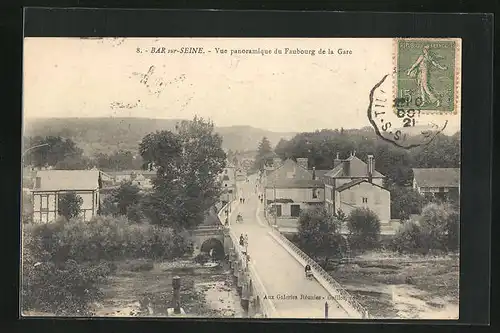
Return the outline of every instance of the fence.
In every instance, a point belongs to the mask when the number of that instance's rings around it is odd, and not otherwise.
[[[370,318],[369,317],[368,311],[360,304],[336,281],[318,264],[307,255],[294,244],[281,234],[280,232],[273,228],[272,234],[278,238],[282,242],[298,255],[299,257],[310,265],[316,276],[320,276],[335,292],[341,299],[339,303],[341,305],[342,301],[346,302],[349,306],[356,311],[358,315],[364,319]]]

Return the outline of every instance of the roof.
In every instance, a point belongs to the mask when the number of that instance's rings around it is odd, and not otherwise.
[[[414,178],[416,182],[419,187],[459,187],[460,179],[460,168],[413,168]]]
[[[313,172],[315,172],[316,179],[321,180],[323,180],[325,176],[330,170],[316,170]],[[311,174],[313,171],[311,170],[310,170]]]
[[[156,171],[142,170],[123,170],[119,171],[111,171],[106,173],[112,176],[125,175],[130,175],[134,173],[136,174],[149,175],[156,175]]]
[[[99,175],[100,171],[96,170],[44,170],[37,172],[36,177],[40,177],[40,187],[32,189],[35,191],[52,191],[65,190],[69,191],[74,190],[94,190],[99,188]]]
[[[301,166],[291,159],[287,159],[282,165],[275,170],[268,174],[267,173],[267,177],[269,181],[282,180],[301,179],[305,179],[312,180],[312,173],[306,169]]]
[[[355,178],[360,177],[368,177],[367,164],[357,157],[356,156],[352,156],[347,159],[340,162],[341,163],[333,169],[324,175],[326,177],[330,177],[334,178],[341,177],[351,177]],[[374,170],[372,177],[375,178],[384,178],[385,176],[378,171]],[[345,163],[349,163],[349,170],[347,175],[344,168]]]
[[[336,191],[341,192],[348,189],[352,187],[360,184],[364,182],[370,183],[367,179],[356,179],[354,180],[349,182],[342,185],[337,188],[336,187]],[[371,184],[374,186],[376,186],[386,190],[388,190],[379,185],[372,183]]]
[[[275,182],[271,181],[266,186],[266,188],[275,188],[273,187],[280,188],[322,188],[324,187],[324,183],[320,180],[304,179],[280,179]]]

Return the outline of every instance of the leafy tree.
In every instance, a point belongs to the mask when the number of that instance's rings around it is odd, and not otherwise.
[[[144,217],[142,213],[142,206],[141,202],[142,196],[140,192],[140,188],[130,182],[122,182],[119,187],[115,189],[103,200],[102,211],[102,215],[108,215],[119,216],[117,215],[127,216],[131,221],[140,222]]]
[[[351,248],[362,251],[374,248],[379,245],[380,229],[380,221],[378,217],[374,212],[367,208],[357,208],[351,211],[347,219],[347,225],[349,232],[349,241],[351,245]]]
[[[261,141],[258,146],[257,155],[255,161],[254,168],[258,170],[264,170],[264,166],[267,164],[271,164],[275,155],[272,149],[270,142],[267,137],[263,137]]]
[[[58,205],[58,214],[69,220],[76,217],[80,214],[83,201],[82,197],[74,192],[68,192],[59,196]]]
[[[92,167],[92,162],[88,159],[82,156],[78,156],[72,155],[74,156],[70,156],[66,157],[62,160],[57,162],[54,168],[60,170],[84,170],[88,169]]]
[[[108,154],[100,153],[96,154],[94,158],[96,164],[99,169],[106,170],[110,170],[117,171],[131,169],[140,169],[142,166],[142,160],[139,156],[135,156],[131,151],[125,150],[118,150],[109,155]]]
[[[394,185],[389,187],[391,194],[391,216],[394,218],[404,220],[408,220],[412,214],[420,214],[423,207],[427,201],[427,199],[415,190],[412,188],[407,187],[403,187],[396,185]]]
[[[434,203],[431,203],[423,208],[422,213],[419,220],[425,240],[424,246],[429,249],[436,250],[445,250],[443,251],[455,250],[458,248],[459,228],[459,214],[453,207],[453,206],[447,203],[438,204]]]
[[[82,156],[83,152],[71,139],[64,139],[59,136],[52,136],[42,137],[38,136],[29,139],[27,145],[31,148],[39,145],[43,145],[26,152],[25,161],[33,166],[38,167],[50,166],[55,167],[57,163],[71,157],[71,158],[76,159]]]
[[[178,124],[175,132],[165,131],[148,134],[140,144],[140,152],[145,164],[156,168],[157,176],[153,183],[153,192],[145,200],[146,212],[152,223],[171,226],[175,228],[191,228],[202,222],[206,212],[218,201],[221,191],[218,176],[226,165],[226,155],[222,149],[222,137],[214,131],[214,124],[201,118],[195,117],[193,121],[183,121]]]
[[[340,233],[340,221],[330,214],[323,208],[315,208],[301,211],[299,219],[298,233],[297,237],[300,248],[312,257],[323,259],[324,267],[327,267],[330,259],[342,257],[342,237]]]
[[[113,192],[112,196],[117,205],[118,213],[121,215],[126,215],[128,207],[139,203],[141,196],[139,187],[135,185],[130,182],[124,182]]]
[[[422,232],[420,226],[416,222],[412,221],[408,221],[403,223],[397,231],[392,241],[391,246],[394,250],[400,253],[411,253],[420,252],[424,254],[428,251],[423,247],[422,236]]]

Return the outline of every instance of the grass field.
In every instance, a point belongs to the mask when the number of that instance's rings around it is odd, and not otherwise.
[[[367,308],[371,315],[382,318],[428,319],[449,319],[458,318],[459,287],[459,256],[424,257],[420,256],[403,256],[392,253],[372,253],[354,258],[350,263],[339,266],[334,270],[329,271],[331,275],[340,283]]]

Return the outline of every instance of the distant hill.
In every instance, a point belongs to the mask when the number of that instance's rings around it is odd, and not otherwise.
[[[173,130],[180,119],[121,118],[107,117],[109,118],[53,118],[24,120],[24,137],[53,135],[73,139],[89,156],[99,152],[108,153],[120,149],[137,151],[139,143],[145,135],[158,130]],[[262,137],[266,136],[274,147],[282,139],[291,139],[297,133],[280,133],[247,126],[231,126],[229,127],[216,127],[216,132],[223,136],[223,148],[242,151],[255,151]]]

